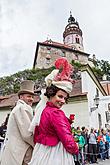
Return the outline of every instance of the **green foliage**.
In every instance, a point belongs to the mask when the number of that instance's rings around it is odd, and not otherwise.
[[[96,66],[92,67],[93,71],[98,79],[101,80],[102,80],[103,75],[106,75],[107,76],[107,80],[110,80],[110,65],[108,61],[101,60],[97,60],[96,62],[95,60],[95,65]],[[80,67],[83,65],[79,62],[75,62],[73,59],[71,63],[73,65],[75,70],[80,70]]]
[[[97,60],[96,65],[95,69],[94,67],[93,69],[99,80],[100,79],[101,80],[104,74],[105,75],[107,76],[107,80],[109,80],[110,78],[110,65],[108,61],[100,60],[101,61]]]
[[[0,95],[6,95],[14,93],[17,93],[20,87],[20,82],[23,80],[27,80],[25,79],[32,80],[37,83],[38,83],[38,87],[41,83],[41,87],[42,86],[44,82],[44,78],[55,68],[53,67],[52,67],[48,69],[27,69],[23,71],[18,72],[10,76],[8,76],[0,78]],[[100,60],[102,61],[97,60],[95,64],[95,67],[92,68],[95,74],[99,80],[102,80],[102,77],[104,74],[107,75],[108,80],[110,80],[110,65],[108,61]],[[71,63],[74,67],[75,73],[79,70],[82,65],[80,62],[75,62],[73,59]]]
[[[92,69],[94,73],[99,80],[102,80],[103,72],[102,73],[101,69],[94,67],[92,67]]]
[[[35,82],[39,82],[43,81],[46,76],[53,70],[53,66],[52,68],[46,69],[33,69],[29,70],[29,69],[22,71],[21,71],[10,76],[5,76],[7,77],[0,78],[0,95],[8,95],[13,93],[17,93],[20,88],[20,82],[23,80],[33,80]]]
[[[71,62],[72,67],[73,65],[75,69],[81,69],[79,68],[83,65],[79,62],[75,62],[73,59]]]

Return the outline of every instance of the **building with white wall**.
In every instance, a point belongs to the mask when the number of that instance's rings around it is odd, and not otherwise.
[[[73,96],[70,101],[69,104],[65,105],[63,108],[67,116],[69,117],[70,114],[75,114],[74,126],[76,127],[79,126],[85,126],[88,128],[89,128],[93,127],[97,129],[102,128],[109,127],[110,121],[110,106],[108,109],[108,105],[110,105],[110,97],[109,95],[108,97],[104,89],[97,78],[96,77],[93,72],[89,65],[85,65],[87,66],[82,67],[81,76],[81,84],[82,90],[81,88],[82,93],[81,93],[77,96],[73,95]]]

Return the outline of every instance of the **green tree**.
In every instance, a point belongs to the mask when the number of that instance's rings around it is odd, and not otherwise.
[[[0,78],[0,95],[8,95],[13,93],[17,93],[20,88],[20,82],[23,80],[27,80],[25,79],[32,80],[36,83],[37,83],[39,84],[35,86],[43,86],[44,80],[45,77],[52,71],[54,67],[51,68],[47,69],[30,69],[29,71],[29,69],[22,71],[16,73],[10,76],[5,76],[7,77]]]
[[[101,74],[101,76],[105,75],[107,76],[107,79],[109,79],[110,75],[110,66],[109,61],[99,60],[97,60],[97,66],[96,64],[97,73],[100,73],[99,78]]]

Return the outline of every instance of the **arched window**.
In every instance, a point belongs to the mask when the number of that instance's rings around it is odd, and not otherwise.
[[[79,39],[80,38],[76,37],[76,43],[78,43],[79,45],[80,41],[79,43]]]

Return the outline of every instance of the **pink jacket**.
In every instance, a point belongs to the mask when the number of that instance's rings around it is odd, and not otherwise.
[[[59,141],[61,141],[64,147],[69,153],[73,154],[77,154],[78,152],[78,148],[76,143],[73,138],[71,131],[71,127],[69,122],[63,111],[55,107],[51,102],[47,102],[46,106],[42,113],[40,123],[35,129],[34,140],[35,143],[40,143],[44,145],[50,146],[54,146],[58,144]]]

